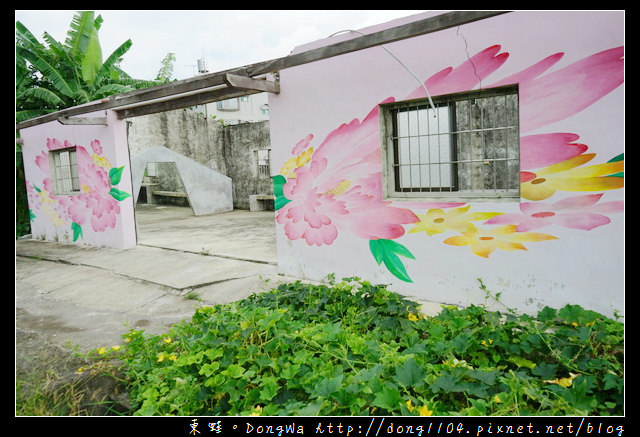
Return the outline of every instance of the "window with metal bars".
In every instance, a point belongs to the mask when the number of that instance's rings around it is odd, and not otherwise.
[[[75,194],[80,192],[80,187],[77,168],[76,155],[76,148],[69,148],[50,151],[50,158],[51,172],[53,181],[54,193],[59,195],[64,194]]]
[[[454,200],[509,199],[519,198],[519,153],[518,98],[517,87],[511,86],[436,97],[432,97],[433,107],[428,100],[413,100],[382,105],[383,155],[385,166],[385,195],[389,198],[434,198],[441,201],[445,198]]]
[[[270,149],[256,149],[257,154],[258,174],[268,176],[270,175]]]

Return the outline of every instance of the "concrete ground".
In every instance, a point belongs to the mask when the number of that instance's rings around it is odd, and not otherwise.
[[[191,318],[196,308],[206,305],[226,304],[298,279],[277,274],[277,266],[274,211],[253,212],[242,210],[196,217],[189,207],[139,205],[136,209],[138,243],[136,247],[123,250],[23,239],[16,241],[16,282],[15,287],[16,351],[39,349],[41,344],[64,347],[73,346],[82,351],[119,344],[130,329],[143,329],[148,333],[161,334],[167,332],[172,324]],[[434,315],[442,308],[438,303],[421,302],[423,314]]]
[[[22,343],[36,338],[61,347],[73,346],[83,351],[122,343],[121,336],[133,328],[159,334],[167,332],[171,325],[191,317],[198,306],[222,304],[245,298],[253,293],[267,291],[279,283],[296,280],[276,274],[276,259],[274,211],[253,212],[238,210],[230,212],[196,217],[188,207],[140,205],[136,210],[138,246],[125,250],[91,247],[26,239],[16,241],[16,293],[15,298],[17,351]]]

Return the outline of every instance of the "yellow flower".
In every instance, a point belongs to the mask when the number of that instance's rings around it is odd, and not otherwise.
[[[170,344],[172,341],[173,340],[169,337],[164,338],[163,340],[166,344]]]
[[[99,155],[94,154],[93,153],[92,158],[95,164],[100,167],[105,167],[103,168],[109,169],[111,166],[107,158],[99,156]]]
[[[262,407],[260,406],[256,406],[252,411],[250,414],[250,416],[260,416],[262,412]]]
[[[165,354],[163,353],[161,353],[158,355],[157,362],[161,362],[164,361],[165,357]]]
[[[122,347],[119,345],[115,345],[113,347],[112,345],[112,349],[115,351],[117,351]]]
[[[428,409],[427,405],[420,407],[418,410],[420,416],[431,416],[433,413],[433,411]]]
[[[407,400],[406,405],[407,410],[410,412],[412,412],[414,409],[415,408],[412,403],[411,400]]]
[[[310,147],[298,155],[288,159],[282,167],[280,171],[281,174],[288,178],[296,178],[297,176],[294,170],[301,167],[305,165],[309,162],[313,153],[313,147]]]
[[[349,180],[345,180],[341,182],[338,185],[322,194],[325,194],[335,196],[339,195],[343,193],[348,190],[351,185],[351,183]]]
[[[488,340],[488,344],[486,340],[482,340],[481,343],[483,346],[488,347],[488,345],[493,343],[493,341],[494,340],[490,339]]]
[[[502,402],[499,396],[498,395],[494,395],[493,400],[496,403],[500,403]]]
[[[102,347],[102,348],[97,349],[97,353],[101,355],[106,353],[106,348]]]
[[[479,229],[473,232],[464,232],[462,236],[451,237],[445,240],[444,243],[456,246],[462,246],[469,245],[474,254],[487,258],[494,250],[499,249],[508,251],[521,250],[528,250],[521,242],[534,242],[555,239],[557,238],[548,234],[532,232],[516,232],[516,225],[506,225],[497,227],[493,229]]]
[[[128,337],[124,339],[124,342],[127,343],[131,342],[131,338],[129,337]]]
[[[575,327],[579,326],[579,325],[578,323],[574,321],[575,322],[571,322],[571,325]]]
[[[410,312],[408,315],[408,319],[411,321],[415,321],[419,320],[419,316],[418,318],[414,313]]]
[[[77,374],[82,374],[85,370],[85,368],[83,367],[78,368],[75,372]]]
[[[475,227],[470,221],[486,220],[498,215],[503,214],[498,212],[482,212],[466,214],[472,205],[465,206],[467,207],[453,208],[448,210],[438,209],[431,209],[424,215],[416,214],[420,221],[415,227],[409,230],[409,233],[413,233],[424,232],[431,236],[435,234],[444,232],[447,230],[454,230],[462,233],[475,231]]]
[[[169,360],[174,361],[177,359],[177,355],[173,354],[171,354],[168,358]]]
[[[545,384],[546,383],[556,384],[566,388],[571,387],[573,380],[580,375],[569,372],[569,377],[560,378],[556,378],[552,380],[544,380]]]
[[[593,165],[588,167],[577,168],[595,157],[595,153],[579,155],[570,159],[543,168],[534,173],[523,171],[524,179],[521,183],[521,196],[527,199],[536,201],[545,199],[552,196],[557,191],[596,191],[616,189],[624,187],[624,178],[608,176],[624,171],[624,160]]]

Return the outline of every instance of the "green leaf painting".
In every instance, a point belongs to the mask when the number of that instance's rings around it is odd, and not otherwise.
[[[286,198],[283,193],[283,185],[287,182],[285,177],[281,175],[273,176],[273,180],[275,201],[275,210],[278,210],[291,201],[291,200]]]
[[[111,185],[115,185],[119,184],[121,179],[124,166],[120,166],[122,167],[112,168],[110,169],[109,174]]]
[[[73,232],[73,240],[74,242],[78,240],[78,238],[84,237],[83,236],[82,227],[77,223],[72,221],[71,228]]]
[[[404,246],[392,240],[384,239],[377,239],[375,240],[370,240],[369,243],[370,249],[378,265],[384,263],[388,270],[396,277],[406,282],[413,282],[407,273],[404,265],[398,256],[402,256],[411,259],[415,259],[414,255]]]
[[[111,188],[109,194],[116,199],[116,200],[121,201],[125,199],[131,195],[128,193],[115,188]]]

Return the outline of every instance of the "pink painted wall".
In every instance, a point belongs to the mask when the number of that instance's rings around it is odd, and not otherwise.
[[[56,121],[46,123],[20,130],[20,135],[24,142],[22,149],[31,221],[32,238],[102,247],[128,248],[136,245],[136,237],[129,155],[126,133],[126,121],[118,119],[113,110],[83,115],[83,117],[107,117],[108,125],[64,125]],[[53,190],[49,159],[49,151],[72,146],[76,147],[80,188],[80,194],[56,195]]]
[[[318,280],[333,272],[337,277],[357,275],[375,282],[392,284],[392,288],[415,299],[463,305],[486,302],[478,278],[507,305],[533,314],[546,305],[559,307],[571,302],[607,314],[624,313],[624,123],[624,12],[526,11],[510,13],[385,46],[425,83],[432,96],[518,83],[519,88],[521,176],[520,201],[456,203],[390,202],[383,198],[378,105],[385,101],[426,97],[423,87],[380,46],[280,71],[281,94],[269,96],[274,181],[278,198],[276,213],[279,269],[284,273]],[[353,33],[323,40],[295,49],[294,53],[359,35]],[[361,30],[364,34],[391,26],[383,25]]]

